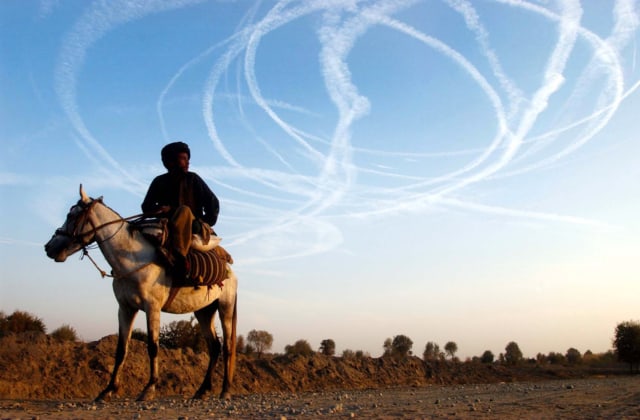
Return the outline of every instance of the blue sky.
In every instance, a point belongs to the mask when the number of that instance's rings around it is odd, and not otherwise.
[[[137,213],[150,179],[163,172],[159,149],[169,141],[184,140],[192,149],[191,169],[203,177],[222,201],[217,231],[234,260],[239,280],[239,334],[257,328],[274,334],[274,352],[302,338],[316,348],[324,338],[334,338],[338,349],[364,350],[378,357],[385,339],[402,333],[414,340],[413,352],[421,354],[427,341],[458,343],[460,357],[503,352],[508,341],[516,341],[526,356],[574,348],[599,352],[609,350],[616,323],[638,318],[640,175],[637,114],[640,107],[638,57],[640,4],[634,0],[542,1],[389,0],[385,1],[124,1],[7,0],[0,2],[0,137],[3,151],[0,160],[0,309],[9,314],[18,308],[41,316],[50,330],[69,322],[86,341],[115,332],[117,307],[108,279],[102,279],[90,262],[73,257],[61,265],[48,260],[42,248],[78,197],[78,184],[126,217]],[[165,315],[163,322],[190,318]]]

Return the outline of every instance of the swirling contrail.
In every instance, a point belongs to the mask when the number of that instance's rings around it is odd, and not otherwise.
[[[204,0],[141,1],[121,0],[108,1],[104,0],[91,3],[90,7],[75,24],[64,40],[61,49],[55,71],[55,86],[58,97],[64,111],[80,137],[90,151],[96,154],[108,165],[123,176],[126,181],[122,188],[136,192],[145,187],[143,183],[134,177],[114,159],[94,136],[84,122],[77,105],[77,77],[83,65],[87,52],[92,45],[115,27],[140,18],[150,14],[179,8],[200,2]]]

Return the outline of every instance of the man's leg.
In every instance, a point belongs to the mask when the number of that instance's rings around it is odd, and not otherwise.
[[[192,235],[192,224],[195,219],[189,207],[185,206],[180,206],[175,212],[169,223],[172,234],[172,248],[175,258],[175,262],[176,276],[185,277],[188,271],[186,256],[191,245]]]

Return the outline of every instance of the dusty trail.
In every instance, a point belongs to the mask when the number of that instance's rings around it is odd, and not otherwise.
[[[536,382],[443,386],[432,385],[417,387],[388,388],[371,390],[344,390],[319,392],[251,394],[234,397],[231,401],[222,401],[215,398],[205,401],[194,401],[178,398],[163,398],[150,403],[133,402],[127,399],[117,399],[111,403],[101,404],[85,401],[26,401],[8,400],[0,401],[0,419],[51,418],[66,419],[81,418],[109,419],[134,418],[157,419],[226,419],[253,418],[257,419],[310,418],[367,418],[386,419],[407,418],[416,419],[465,418],[520,419],[524,418],[547,419],[597,419],[602,418],[631,419],[640,418],[640,377],[617,377],[610,378],[559,380]]]

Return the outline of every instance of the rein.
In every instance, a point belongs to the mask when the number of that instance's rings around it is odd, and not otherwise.
[[[152,264],[152,262],[146,263],[130,271],[123,275],[118,275],[108,274],[105,270],[101,269],[89,253],[86,246],[82,248],[83,250],[83,255],[81,258],[83,260],[84,256],[88,257],[94,266],[100,273],[102,278],[108,277],[112,278],[117,279],[125,278],[138,271]]]
[[[89,219],[92,229],[86,232],[79,233],[75,233],[70,237],[83,238],[88,235],[93,235],[93,239],[82,245],[83,254],[81,258],[88,257],[94,266],[99,272],[102,278],[108,277],[116,279],[117,278],[124,278],[152,264],[152,262],[146,263],[123,275],[118,275],[108,274],[105,270],[101,269],[94,259],[90,256],[88,246],[95,240],[98,245],[106,242],[112,239],[124,226],[127,221],[138,219],[143,217],[144,213],[142,213],[131,216],[117,219],[95,226]],[[117,223],[121,223],[121,226],[110,236],[100,241],[98,241],[95,237],[98,231],[105,227]],[[90,204],[83,209],[87,214],[94,204],[103,201],[100,199],[94,199]],[[86,220],[82,225],[86,224]]]

